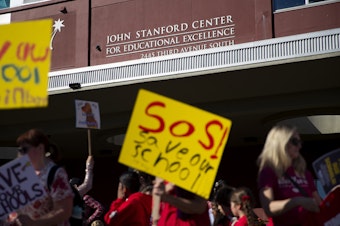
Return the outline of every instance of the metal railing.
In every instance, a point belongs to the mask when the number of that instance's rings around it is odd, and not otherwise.
[[[181,77],[212,73],[217,70],[222,71],[236,70],[240,66],[244,68],[251,67],[259,67],[264,64],[279,64],[288,61],[300,61],[315,57],[315,58],[326,57],[330,54],[335,55],[340,55],[340,29],[332,29],[323,31],[303,34],[259,41],[223,47],[171,55],[162,57],[143,59],[112,64],[108,64],[67,70],[54,72],[49,73],[49,86],[48,90],[50,94],[65,92],[71,92],[69,85],[73,83],[80,83],[82,88],[86,87],[89,89],[121,85],[127,82],[134,83],[146,81],[146,79],[168,79],[174,76]]]

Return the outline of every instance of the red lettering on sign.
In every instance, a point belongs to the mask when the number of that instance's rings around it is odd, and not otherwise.
[[[161,107],[165,107],[165,104],[162,102],[151,102],[147,107],[145,111],[146,115],[153,117],[159,121],[159,127],[155,129],[147,128],[141,125],[139,125],[139,128],[143,130],[143,131],[150,132],[158,133],[163,131],[165,126],[165,123],[162,117],[158,116],[154,114],[149,113],[149,109],[156,106]]]
[[[173,136],[178,137],[186,137],[191,135],[194,131],[195,130],[193,125],[189,122],[185,121],[178,121],[174,123],[170,126],[170,132]],[[173,130],[177,126],[181,124],[187,124],[188,126],[188,131],[186,133],[182,134],[175,134]]]
[[[48,56],[50,50],[47,46],[42,56],[38,56],[39,53],[38,52],[36,49],[36,45],[34,44],[25,43],[21,43],[18,45],[17,52],[17,57],[19,60],[26,61],[28,57],[29,58],[34,62],[43,61],[45,61]]]
[[[215,151],[210,157],[211,159],[215,159],[218,157],[217,154],[220,149],[227,134],[229,128],[224,128],[223,123],[218,120],[212,120],[207,122],[205,128],[205,133],[207,137],[208,141],[203,143],[202,139],[199,139],[198,142],[204,149],[209,151],[215,147]],[[195,132],[195,128],[194,124],[185,120],[179,120],[169,125],[169,131],[172,136],[177,137],[189,137]],[[164,108],[166,107],[165,103],[157,101],[152,102],[146,107],[145,112],[146,115],[156,119],[159,123],[159,126],[156,128],[150,128],[140,125],[139,124],[139,128],[146,132],[158,133],[162,132],[165,128],[165,121],[160,115],[150,113],[151,108],[156,107],[160,107]],[[218,127],[222,134],[221,139],[216,141],[210,130],[214,126],[218,126]],[[187,126],[187,130],[180,130],[185,132],[180,133],[175,131],[177,127],[182,125]],[[219,142],[216,148],[215,146],[217,142]]]
[[[219,151],[223,141],[225,139],[228,129],[229,128],[226,128],[220,140],[220,142],[218,146],[215,150],[215,153],[209,157],[211,157],[211,159],[216,159],[217,157],[217,152]]]
[[[221,128],[219,129],[223,129],[223,127],[222,123],[216,120],[212,120],[214,121],[211,121],[207,123],[205,128],[206,134],[209,140],[209,144],[208,145],[204,144],[201,140],[197,141],[201,144],[201,146],[207,150],[211,150],[209,149],[213,148],[214,144],[214,140],[213,136],[209,133],[209,130],[210,126],[217,125]]]
[[[0,61],[2,57],[6,52],[9,47],[10,47],[11,43],[8,41],[6,41],[2,46],[0,50]]]

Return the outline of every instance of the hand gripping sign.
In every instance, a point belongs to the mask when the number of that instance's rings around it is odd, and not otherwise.
[[[180,187],[207,199],[209,198],[211,189],[213,185],[227,140],[231,129],[231,122],[230,120],[171,99],[142,89],[138,94],[128,128],[124,143],[119,158],[119,162],[128,166],[145,172],[164,179],[173,183]]]

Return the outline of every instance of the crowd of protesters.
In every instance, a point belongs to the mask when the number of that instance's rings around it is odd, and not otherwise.
[[[36,174],[44,186],[47,196],[34,201],[23,208],[10,214],[7,219],[0,221],[0,226],[46,226],[50,225],[65,226],[72,226],[70,219],[73,215],[75,192],[72,191],[72,187],[77,190],[88,211],[82,210],[81,220],[83,226],[111,226],[118,225],[127,226],[131,225],[146,226],[166,225],[179,226],[250,226],[267,225],[272,226],[307,225],[311,224],[311,214],[319,212],[322,199],[317,191],[312,173],[307,170],[306,162],[300,152],[303,143],[296,127],[283,125],[276,125],[269,131],[261,153],[257,158],[258,170],[258,189],[256,193],[247,187],[235,187],[221,179],[217,181],[211,192],[211,198],[207,200],[193,193],[183,189],[168,181],[158,180],[153,176],[133,169],[128,170],[119,176],[119,182],[116,199],[111,201],[111,205],[107,208],[87,193],[92,189],[94,160],[92,155],[87,158],[84,180],[73,177],[69,181],[69,176],[63,167],[58,168],[50,186],[48,180],[50,170],[56,165],[51,156],[53,152],[48,138],[44,132],[38,129],[31,129],[18,137],[18,157],[28,155]],[[156,215],[153,214],[154,202],[157,196],[160,201]],[[260,201],[258,209],[255,205],[256,197]]]

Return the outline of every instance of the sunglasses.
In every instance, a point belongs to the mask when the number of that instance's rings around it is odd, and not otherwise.
[[[301,140],[297,138],[294,137],[290,139],[290,143],[294,145],[294,146],[298,146],[303,144],[302,140]]]
[[[24,154],[28,153],[28,152],[31,148],[31,146],[27,147],[20,147],[17,149],[20,154]]]

